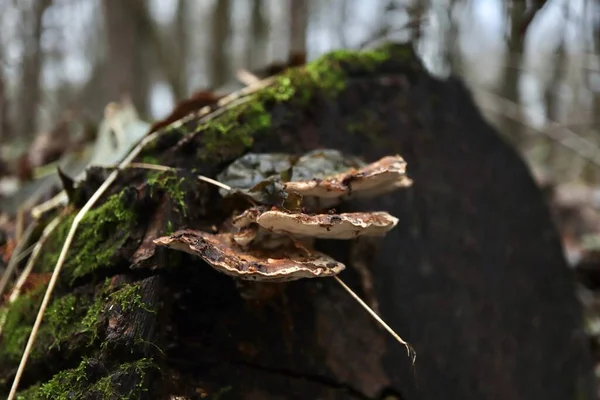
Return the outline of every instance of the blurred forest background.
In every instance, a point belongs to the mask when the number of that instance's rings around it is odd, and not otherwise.
[[[465,80],[483,114],[521,154],[546,192],[571,265],[578,271],[581,285],[580,296],[588,312],[587,329],[596,344],[600,333],[600,113],[600,2],[594,0],[185,0],[0,0],[0,197],[9,197],[32,178],[31,168],[47,165],[81,144],[93,143],[107,104],[129,95],[141,119],[152,123],[168,115],[176,103],[201,89],[225,93],[240,88],[235,75],[242,67],[259,74],[271,63],[285,62],[291,54],[306,54],[308,61],[336,48],[360,49],[385,41],[412,42],[429,71],[442,79],[452,74]]]
[[[226,90],[240,67],[254,70],[287,58],[290,52],[307,54],[308,60],[333,49],[362,47],[382,40],[413,41],[430,72],[443,77],[454,73],[467,81],[485,115],[513,142],[542,179],[563,182],[583,179],[593,185],[600,180],[598,146],[600,95],[600,5],[594,0],[370,0],[250,0],[0,0],[0,139],[3,161],[8,162],[24,152],[36,137],[49,132],[77,137],[85,127],[93,133],[107,103],[118,100],[124,92],[129,93],[142,119],[150,121],[164,117],[179,100],[202,88]]]

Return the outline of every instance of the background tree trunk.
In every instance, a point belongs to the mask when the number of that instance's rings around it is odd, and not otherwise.
[[[34,2],[29,14],[24,19],[24,29],[26,30],[24,54],[22,59],[21,90],[18,99],[18,103],[19,117],[16,121],[17,127],[17,132],[23,139],[32,138],[37,134],[37,118],[41,96],[41,75],[43,63],[43,53],[41,47],[41,41],[43,30],[43,17],[45,12],[52,3],[52,0],[40,0]]]
[[[103,82],[109,101],[119,101],[125,93],[131,97],[136,108],[142,117],[148,115],[148,105],[151,81],[152,63],[148,55],[149,46],[147,38],[147,32],[142,27],[146,26],[144,22],[150,20],[145,0],[134,0],[125,2],[118,0],[103,0],[108,48],[108,53]]]
[[[211,87],[215,88],[226,84],[231,75],[229,58],[229,54],[231,47],[230,37],[231,31],[231,22],[230,18],[231,10],[231,0],[222,0],[216,2],[213,17],[211,20],[211,35],[209,47],[209,80]]]

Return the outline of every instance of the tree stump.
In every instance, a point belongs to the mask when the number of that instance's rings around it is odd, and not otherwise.
[[[20,386],[22,399],[104,398],[191,399],[543,399],[592,398],[592,372],[572,276],[562,256],[559,240],[541,195],[524,163],[482,118],[465,87],[454,77],[443,82],[429,75],[408,45],[390,45],[362,53],[339,51],[279,75],[262,88],[229,99],[163,129],[159,138],[147,147],[137,160],[183,168],[190,172],[152,172],[127,169],[80,226]],[[331,279],[309,279],[285,283],[236,282],[189,255],[153,246],[152,239],[182,228],[209,230],[221,223],[230,213],[214,187],[194,179],[196,173],[213,177],[244,152],[302,152],[322,147],[333,148],[372,161],[389,154],[401,154],[407,161],[413,187],[367,201],[351,201],[342,210],[387,210],[401,222],[377,247],[358,242],[318,242],[319,249],[348,265],[341,276],[364,298],[358,266],[368,266],[374,278],[374,293],[384,319],[415,347],[418,355],[414,370],[404,348],[396,343]],[[7,321],[0,344],[0,393],[8,392],[45,288],[43,284],[28,292],[5,313]],[[106,171],[92,168],[60,225],[47,242],[35,268],[37,274],[51,273],[77,207],[99,186]]]

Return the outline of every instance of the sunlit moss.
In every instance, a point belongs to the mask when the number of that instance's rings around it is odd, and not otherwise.
[[[410,54],[410,50],[400,46],[384,46],[374,50],[362,52],[343,50],[331,52],[309,63],[303,67],[292,68],[275,77],[273,83],[250,95],[239,104],[230,106],[223,114],[198,126],[194,132],[202,132],[202,145],[198,151],[198,157],[203,161],[222,158],[226,159],[237,156],[252,146],[255,137],[267,132],[271,127],[271,111],[275,104],[288,102],[306,106],[314,96],[330,97],[335,96],[345,89],[348,79],[354,76],[365,75],[374,71],[394,55]]]
[[[187,216],[187,205],[185,201],[185,191],[183,186],[185,178],[178,175],[176,171],[166,171],[162,172],[152,172],[148,174],[147,181],[150,188],[151,196],[154,196],[157,190],[164,190],[168,195],[173,203],[178,206],[179,209],[183,216]]]
[[[79,278],[110,265],[118,249],[122,247],[125,242],[132,227],[136,221],[136,214],[126,205],[122,194],[117,194],[108,198],[106,202],[99,207],[93,209],[86,214],[80,223],[71,246],[67,254],[63,268],[62,276],[65,281],[72,283]],[[43,272],[50,272],[54,269],[66,238],[76,215],[72,214],[63,220],[48,239],[38,263],[39,269]]]

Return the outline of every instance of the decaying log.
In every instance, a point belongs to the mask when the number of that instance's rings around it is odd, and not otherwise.
[[[582,331],[581,312],[574,293],[572,273],[567,268],[547,208],[524,163],[481,117],[465,87],[455,79],[441,81],[430,76],[408,45],[393,45],[362,53],[335,52],[300,68],[288,70],[264,87],[236,99],[222,98],[209,113],[199,112],[161,130],[161,135],[138,159],[183,169],[177,172],[124,171],[98,206],[82,222],[20,387],[22,398],[311,399],[401,399],[541,399],[592,398],[592,371]],[[317,249],[348,265],[341,275],[362,297],[376,299],[384,318],[414,346],[418,355],[414,371],[404,348],[392,340],[331,278],[321,278],[282,283],[239,282],[210,268],[195,256],[154,246],[153,240],[180,229],[212,231],[231,215],[231,204],[221,200],[218,189],[194,178],[198,174],[214,177],[244,152],[305,152],[319,147],[334,148],[371,162],[390,154],[401,154],[414,186],[370,200],[355,199],[340,206],[339,212],[386,210],[400,221],[382,242],[317,241]],[[0,392],[7,394],[45,287],[31,289],[8,310],[0,344]],[[77,194],[77,201],[48,242],[35,270],[39,275],[52,270],[76,208],[100,184],[103,170],[92,170]]]

